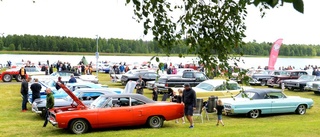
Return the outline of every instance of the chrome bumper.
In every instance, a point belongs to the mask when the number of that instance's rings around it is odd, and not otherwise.
[[[50,119],[49,121],[53,126],[57,126],[58,124],[59,123]]]
[[[32,108],[32,112],[35,112],[37,114],[42,114],[42,111],[37,110],[39,109]]]

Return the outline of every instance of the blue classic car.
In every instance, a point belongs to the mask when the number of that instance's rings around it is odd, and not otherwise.
[[[109,90],[119,94],[124,92],[124,90],[120,88],[108,88],[107,86],[103,86],[100,84],[96,84],[89,82],[81,82],[77,83],[65,83],[66,87],[72,91],[74,91],[78,89],[89,88],[95,89],[106,88]],[[48,88],[49,88],[52,90],[54,98],[56,99],[60,98],[64,98],[69,95],[62,89],[56,90],[55,86],[56,82],[53,80],[46,80],[48,81],[40,82],[38,83],[41,84],[42,88],[40,92],[40,97],[41,99],[45,99],[46,97],[45,89]],[[29,92],[29,96],[28,100],[31,105],[32,103],[32,93],[30,89]]]
[[[222,102],[224,102],[225,112],[226,115],[237,114],[246,114],[252,118],[258,118],[261,114],[284,113],[289,113],[294,112],[298,114],[302,115],[306,113],[306,109],[312,107],[314,103],[312,99],[304,98],[297,96],[286,96],[281,90],[275,89],[248,89],[242,92],[241,92],[236,96],[234,98],[222,99]]]

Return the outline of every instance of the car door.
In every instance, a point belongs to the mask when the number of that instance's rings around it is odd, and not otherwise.
[[[272,101],[271,102],[272,109],[272,113],[280,113],[293,112],[293,110],[295,106],[291,103],[290,104],[290,100],[287,98],[286,98],[284,94],[280,92],[276,92],[278,93],[269,93],[269,96]]]
[[[106,127],[121,126],[125,126],[132,125],[133,114],[132,109],[129,105],[129,101],[129,97],[120,97],[118,98],[112,98],[106,103],[105,107],[100,109],[98,114],[98,118],[100,127]],[[126,101],[127,103],[128,105],[126,105]]]
[[[149,114],[148,110],[153,108],[149,108],[145,105],[146,103],[140,100],[135,98],[131,98],[131,104],[130,104],[132,108],[133,118],[132,124],[135,125],[141,125],[145,123],[149,116]]]

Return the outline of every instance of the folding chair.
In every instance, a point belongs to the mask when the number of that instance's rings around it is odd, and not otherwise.
[[[216,114],[216,111],[214,109],[216,106],[216,102],[218,99],[218,97],[212,96],[211,95],[208,99],[208,100],[204,108],[205,114],[206,117],[209,122],[209,114]]]
[[[203,99],[199,98],[197,98],[196,101],[196,109],[194,111],[193,116],[197,116],[197,118],[200,117],[201,119],[201,123],[203,123],[203,117],[202,113],[203,109]]]

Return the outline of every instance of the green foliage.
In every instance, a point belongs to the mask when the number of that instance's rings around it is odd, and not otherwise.
[[[4,46],[4,41],[3,43],[2,39],[0,39],[0,50],[3,50]]]
[[[10,44],[8,48],[9,51],[15,51],[15,45],[14,44]]]
[[[173,48],[183,42],[183,46],[187,48],[187,54],[194,54],[200,58],[200,63],[204,64],[207,69],[207,74],[213,74],[212,70],[218,66],[223,71],[227,69],[229,65],[228,60],[234,60],[233,65],[237,65],[239,61],[239,57],[243,55],[243,47],[244,43],[242,40],[245,36],[244,32],[246,28],[244,21],[247,15],[246,6],[252,4],[257,6],[261,6],[261,11],[281,5],[285,2],[290,2],[292,1],[278,0],[255,0],[251,1],[245,0],[240,0],[236,1],[232,0],[211,0],[207,1],[187,0],[175,0],[174,2],[165,0],[152,0],[148,1],[132,0],[135,18],[137,21],[142,23],[144,27],[144,34],[147,35],[150,30],[159,46],[169,57]],[[302,0],[293,0],[294,8],[300,12],[303,12],[303,4]],[[251,53],[255,53],[262,50],[259,47]],[[179,53],[179,57],[183,57],[185,53]],[[127,4],[131,2],[130,0],[126,0]],[[262,54],[266,54],[268,52],[262,52]]]

